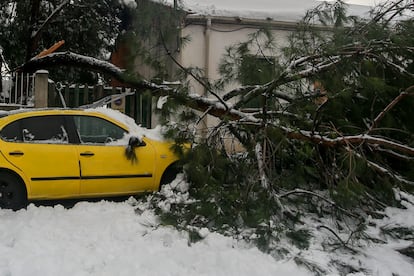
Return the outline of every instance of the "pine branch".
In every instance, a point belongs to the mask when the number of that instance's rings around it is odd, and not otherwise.
[[[281,128],[286,134],[288,138],[299,140],[306,141],[330,147],[353,145],[359,145],[364,143],[374,145],[379,145],[396,150],[409,155],[414,155],[414,148],[400,143],[389,140],[385,138],[381,138],[369,135],[363,134],[358,135],[342,136],[334,138],[330,138],[325,135],[318,133],[313,133],[309,131],[295,131],[291,129],[280,126],[276,126]]]
[[[235,121],[242,124],[262,124],[262,119],[256,117],[249,113],[243,112],[235,107],[224,106],[222,103],[216,100],[194,94],[190,94],[186,95],[180,94],[177,90],[166,85],[160,85],[143,80],[138,79],[125,73],[123,70],[108,62],[93,58],[69,52],[58,52],[42,57],[33,59],[16,69],[23,71],[33,71],[55,66],[75,66],[100,72],[108,75],[133,88],[150,91],[153,96],[164,96],[169,95],[176,98],[180,98],[186,106],[199,111],[204,112],[208,111],[208,114],[221,119],[225,119]],[[309,142],[329,147],[343,146],[347,146],[348,144],[357,145],[364,143],[375,145],[380,145],[400,152],[409,155],[414,156],[414,148],[386,139],[364,134],[331,138],[320,133],[314,133],[310,131],[300,130],[294,130],[280,125],[274,122],[268,122],[274,127],[284,132],[287,138]],[[277,80],[269,85],[268,89],[277,84]]]
[[[368,160],[365,158],[360,154],[354,151],[353,151],[355,155],[359,158],[363,159],[367,164],[368,166],[376,171],[382,175],[385,175],[390,177],[402,183],[409,185],[414,186],[414,182],[412,181],[406,180],[405,178],[398,174],[372,161]]]
[[[391,150],[385,149],[380,148],[382,147],[374,147],[375,150],[380,152],[385,153],[392,157],[397,159],[406,161],[410,161],[414,160],[414,157],[410,157],[402,154],[400,154]]]
[[[367,132],[367,134],[371,132],[374,128],[376,128],[379,122],[385,115],[388,111],[389,111],[398,103],[404,98],[407,96],[413,96],[414,94],[414,85],[406,89],[406,91],[402,92],[392,101],[385,107],[383,111],[380,112],[374,120],[371,126]]]
[[[263,85],[243,86],[230,91],[224,94],[223,99],[226,101],[238,96],[246,96],[251,93],[255,93],[260,90],[260,92],[261,92],[265,91],[268,87],[268,83]],[[277,91],[273,91],[271,96],[282,99],[288,102],[292,102],[295,98],[291,96],[285,93],[284,93]]]
[[[352,248],[348,246],[346,242],[342,240],[336,232],[331,228],[327,226],[323,225],[316,226],[318,230],[322,228],[323,229],[325,229],[332,233],[336,238],[342,245],[344,247],[348,249],[354,253],[355,254],[360,253],[357,250]]]
[[[357,215],[341,207],[331,200],[319,194],[314,192],[301,189],[293,189],[295,190],[288,191],[281,194],[279,194],[279,198],[288,197],[292,195],[301,194],[302,194],[314,197],[321,199],[329,204],[334,207],[351,217],[357,218],[360,219],[360,216]]]

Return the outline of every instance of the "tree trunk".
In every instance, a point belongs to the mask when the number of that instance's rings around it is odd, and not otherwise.
[[[33,38],[33,34],[35,30],[36,32],[40,11],[40,4],[41,0],[31,0],[30,3],[31,6],[30,23],[27,36],[26,61],[28,61],[33,57],[33,53],[34,53],[38,45],[37,46],[38,42],[37,36]]]

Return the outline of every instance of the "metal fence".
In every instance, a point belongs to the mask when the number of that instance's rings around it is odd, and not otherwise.
[[[101,106],[107,106],[120,111],[135,119],[135,121],[145,127],[151,127],[152,113],[152,99],[150,95],[145,95],[133,89],[122,87],[115,87],[99,85],[81,85],[77,84],[67,85],[57,85],[53,83],[49,83],[48,104],[49,107],[87,108]]]
[[[142,94],[142,91],[136,91],[133,89],[122,87],[115,87],[100,85],[81,85],[77,84],[67,85],[63,85],[54,82],[41,74],[38,75],[18,72],[1,76],[0,104],[0,109],[8,110],[35,106],[34,96],[46,93],[47,98],[44,106],[53,107],[75,108],[79,107],[83,108],[87,107],[108,106],[117,109],[135,119],[137,123],[147,127],[151,127],[152,113],[152,101],[151,96]]]
[[[4,106],[25,107],[32,107],[34,104],[34,75],[25,73],[14,72],[10,74],[2,75],[1,82],[2,87],[0,95],[0,105]]]

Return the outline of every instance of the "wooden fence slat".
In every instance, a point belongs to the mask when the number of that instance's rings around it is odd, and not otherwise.
[[[67,108],[68,107],[72,106],[70,104],[70,90],[68,86],[65,86],[64,89],[64,97],[66,104]]]
[[[89,102],[89,92],[91,89],[92,94],[93,92],[94,87],[90,87],[86,85],[85,86],[83,90],[83,98],[82,105],[90,103]]]
[[[80,87],[79,89],[79,85],[78,83],[75,87],[74,92],[74,103],[73,107],[79,107],[79,93]]]

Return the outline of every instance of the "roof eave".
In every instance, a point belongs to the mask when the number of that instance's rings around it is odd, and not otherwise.
[[[298,29],[300,22],[296,21],[285,21],[273,20],[272,18],[260,19],[245,18],[236,16],[217,16],[213,15],[193,14],[188,13],[185,19],[185,25],[206,25],[206,21],[207,19],[211,20],[212,25],[213,24],[232,25],[243,26],[247,28],[263,28],[263,27],[272,29],[285,30],[293,31]],[[324,29],[328,30],[332,28],[327,26],[317,25],[312,26],[320,29]]]

